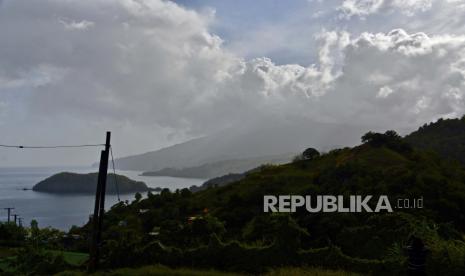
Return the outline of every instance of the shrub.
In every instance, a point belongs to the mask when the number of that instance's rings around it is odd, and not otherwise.
[[[51,275],[61,271],[63,271],[70,267],[65,261],[62,254],[56,254],[40,249],[34,247],[28,246],[19,250],[15,260],[13,261],[11,265],[15,271],[16,274],[25,275]]]

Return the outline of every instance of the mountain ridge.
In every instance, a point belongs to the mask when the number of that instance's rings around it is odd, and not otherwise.
[[[284,154],[286,155],[266,156],[254,158],[226,160],[209,163],[198,166],[184,168],[180,169],[172,168],[166,168],[156,171],[150,171],[141,173],[144,176],[164,176],[179,177],[194,178],[207,179],[219,177],[228,174],[235,174],[244,172],[264,164],[283,164],[291,161],[296,154],[294,153]]]
[[[284,120],[269,120],[265,122],[250,124],[234,128],[230,128],[211,135],[191,140],[158,150],[115,159],[116,168],[124,170],[149,171],[155,171],[167,168],[181,169],[221,161],[239,159],[260,158],[264,156],[270,156],[301,152],[304,148],[313,147],[324,151],[338,147],[355,145],[359,140],[360,133],[364,133],[368,129],[364,127],[349,127],[344,125],[315,122],[307,119],[300,119]]]

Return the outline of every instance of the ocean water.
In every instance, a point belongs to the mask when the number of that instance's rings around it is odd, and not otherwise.
[[[49,226],[63,230],[67,230],[73,225],[81,226],[88,221],[89,216],[93,211],[95,198],[94,195],[62,195],[37,192],[30,190],[24,190],[24,188],[30,189],[38,182],[56,173],[65,171],[70,172],[82,173],[95,172],[96,168],[56,167],[43,167],[39,168],[0,168],[0,221],[7,221],[7,211],[2,208],[13,207],[12,214],[17,214],[23,218],[23,225],[28,225],[33,218],[38,221],[39,227],[45,227]],[[140,172],[132,171],[117,171],[117,174],[125,175],[132,179],[145,182],[150,187],[154,188],[159,187],[174,190],[183,188],[187,188],[193,185],[200,185],[206,180],[198,179],[179,178],[169,177],[155,177],[139,176]],[[105,204],[106,211],[113,205],[118,202],[116,195],[106,195]],[[121,200],[127,200],[132,201],[134,198],[134,194],[120,195]]]

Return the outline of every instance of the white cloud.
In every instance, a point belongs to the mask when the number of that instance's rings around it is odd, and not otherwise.
[[[341,107],[339,116],[346,114],[350,120],[396,128],[403,127],[411,128],[414,126],[441,116],[449,117],[463,115],[465,106],[463,99],[465,85],[464,62],[458,62],[465,59],[465,36],[453,36],[449,35],[431,36],[421,33],[409,34],[399,29],[386,33],[365,33],[351,40],[347,47],[342,50],[345,56],[343,74],[335,81],[334,88],[326,94],[328,104],[327,108],[336,112],[335,106],[341,105],[346,106],[345,110]],[[331,101],[339,104],[330,104]]]
[[[68,137],[94,137],[94,133],[111,128],[118,129],[126,154],[168,144],[173,134],[179,140],[192,136],[207,134],[228,126],[238,125],[253,118],[269,118],[275,116],[297,116],[324,122],[337,122],[389,128],[412,128],[441,116],[456,116],[464,113],[465,69],[465,36],[412,34],[400,29],[385,33],[365,33],[353,36],[349,32],[323,31],[316,38],[319,44],[318,61],[307,67],[295,64],[277,65],[269,58],[245,59],[225,49],[221,38],[211,33],[209,28],[213,18],[211,13],[202,14],[165,1],[98,0],[62,1],[45,0],[38,4],[17,0],[4,2],[0,10],[0,93],[24,94],[23,98],[12,103],[7,99],[1,101],[15,106],[9,116],[13,121],[9,135],[26,132],[28,124],[34,131],[70,133]],[[85,31],[73,32],[57,23],[56,18],[80,18],[73,23],[92,22]],[[123,143],[140,138],[140,143]]]
[[[393,10],[397,10],[406,15],[411,16],[418,12],[423,12],[429,10],[432,6],[432,0],[344,0],[339,8],[342,13],[342,15],[349,18],[353,16],[358,16],[362,18],[369,15],[381,12],[392,12]]]
[[[384,86],[380,88],[378,93],[377,96],[379,98],[385,98],[387,97],[394,92],[389,86]]]
[[[85,30],[93,26],[94,26],[95,23],[90,21],[84,20],[80,21],[76,21],[65,18],[60,18],[58,21],[63,25],[65,29],[70,30]]]

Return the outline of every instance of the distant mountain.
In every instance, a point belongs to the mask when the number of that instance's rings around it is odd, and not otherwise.
[[[212,135],[192,140],[155,151],[117,159],[116,164],[117,168],[125,170],[156,171],[166,168],[180,169],[199,166],[220,161],[240,159],[260,158],[264,156],[272,156],[302,152],[304,148],[312,147],[325,151],[338,147],[356,145],[359,141],[360,135],[366,132],[369,128],[358,127],[335,124],[327,124],[314,122],[307,119],[293,119],[284,120],[272,119],[262,122],[250,122],[236,128],[231,128]]]
[[[98,173],[81,174],[65,172],[62,172],[54,175],[34,185],[33,189],[34,191],[43,192],[65,194],[73,194],[78,193],[91,194],[95,194],[98,176]],[[137,192],[143,192],[151,190],[144,182],[135,181],[121,175],[116,175],[116,179],[118,186],[118,190],[121,194]],[[109,194],[116,194],[116,188],[114,174],[109,174],[107,178],[106,192]]]
[[[406,136],[404,139],[413,146],[419,149],[429,150],[437,152],[442,157],[457,160],[463,164],[465,164],[465,116],[460,119],[440,119],[433,123],[426,124],[418,129],[418,130]]]
[[[290,162],[295,154],[286,154],[288,155],[271,156],[267,156],[255,158],[243,159],[227,160],[215,162],[193,167],[179,169],[173,168],[166,168],[161,170],[149,172],[145,172],[141,175],[148,176],[168,176],[175,177],[198,178],[206,179],[219,177],[228,174],[233,174],[242,173],[264,164],[282,164]]]

